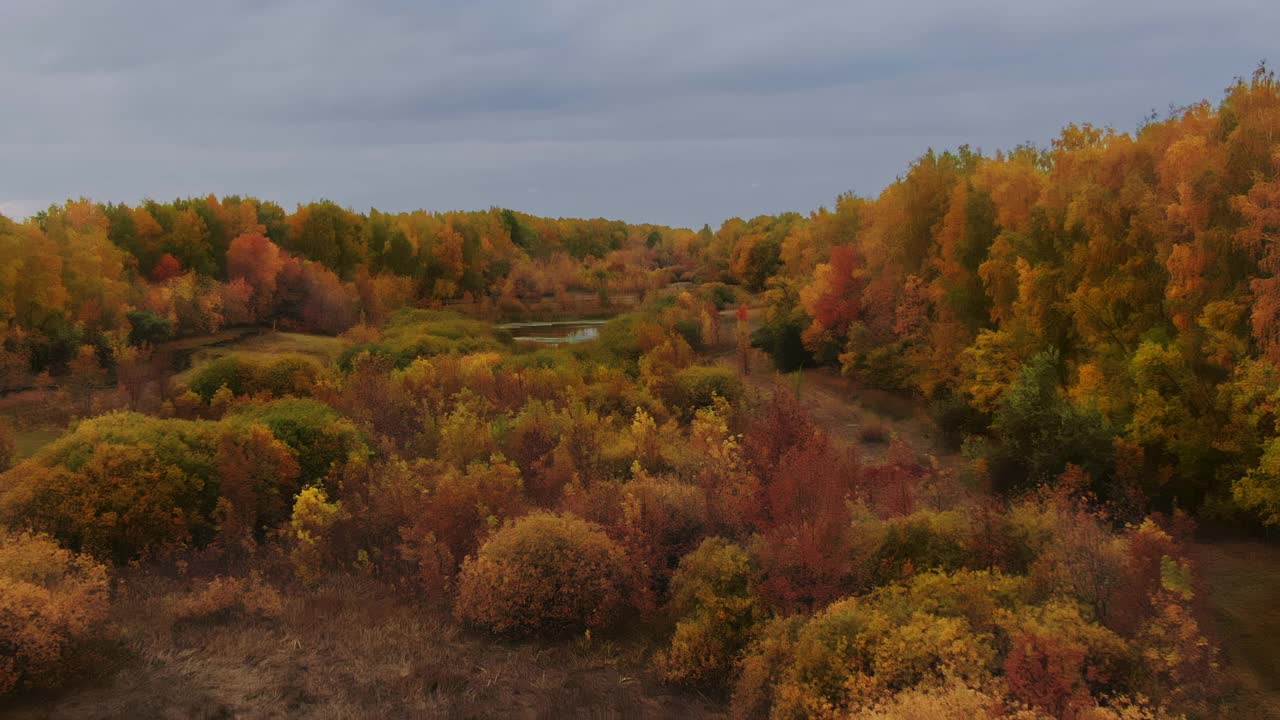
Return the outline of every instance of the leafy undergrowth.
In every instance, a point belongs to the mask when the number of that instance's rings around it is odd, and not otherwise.
[[[214,612],[192,619],[192,605],[216,604],[218,593],[191,592],[174,580],[149,578],[128,581],[107,625],[118,639],[109,652],[98,648],[79,682],[47,696],[29,695],[8,707],[0,706],[0,715],[15,720],[42,718],[368,718],[373,717],[484,718],[492,717],[711,718],[724,716],[715,706],[697,696],[681,694],[643,679],[639,644],[582,638],[552,644],[532,643],[509,644],[461,630],[442,613],[405,602],[383,585],[346,576],[312,589],[281,592],[279,608],[230,608],[239,612]]]

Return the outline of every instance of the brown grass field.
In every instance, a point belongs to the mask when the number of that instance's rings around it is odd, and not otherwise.
[[[695,695],[679,694],[645,681],[640,642],[577,638],[551,643],[507,643],[461,631],[439,610],[415,606],[375,581],[344,577],[313,590],[289,590],[279,619],[173,622],[164,600],[183,584],[175,579],[133,579],[120,593],[108,624],[114,636],[102,639],[75,662],[78,676],[57,693],[31,695],[0,711],[0,716],[14,720],[173,718],[707,718],[722,717],[713,702]]]

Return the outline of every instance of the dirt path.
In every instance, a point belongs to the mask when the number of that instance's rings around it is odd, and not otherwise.
[[[883,459],[888,449],[888,438],[898,437],[921,454],[935,458],[941,467],[956,471],[963,463],[963,456],[943,445],[936,425],[916,401],[880,390],[863,387],[831,368],[808,368],[786,375],[777,372],[767,355],[759,351],[751,351],[750,372],[742,373],[738,356],[732,344],[736,322],[733,311],[722,311],[721,316],[721,338],[713,357],[717,364],[736,368],[750,390],[769,394],[780,389],[795,393],[810,410],[817,423],[835,439],[860,447],[864,458],[873,463]],[[869,428],[884,428],[886,440],[867,440],[862,433]],[[748,319],[754,329],[758,322],[754,310]]]

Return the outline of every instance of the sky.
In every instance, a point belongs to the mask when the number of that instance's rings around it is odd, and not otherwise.
[[[72,196],[123,202],[214,194],[252,195],[285,205],[327,198],[357,210],[477,209],[501,205],[541,215],[610,218],[693,227],[788,210],[808,212],[848,191],[874,196],[926,150],[970,145],[989,152],[1027,142],[1046,146],[1069,121],[1133,130],[1153,111],[1220,97],[1225,86],[1279,52],[1280,3],[1273,0],[1105,0],[900,0],[872,4],[853,0],[468,0],[457,2],[294,0],[0,0],[0,213],[19,218]]]

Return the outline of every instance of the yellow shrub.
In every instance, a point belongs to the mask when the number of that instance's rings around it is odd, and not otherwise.
[[[327,536],[331,528],[346,516],[340,502],[330,502],[323,488],[309,487],[302,490],[295,502],[290,523],[294,542],[292,557],[298,577],[307,583],[316,582],[331,563],[332,559]]]
[[[762,603],[752,590],[751,580],[756,571],[755,562],[744,549],[723,538],[707,538],[695,551],[682,558],[671,583],[672,608],[678,620],[670,645],[655,656],[654,665],[660,677],[669,682],[717,687],[724,684],[731,674],[733,663],[748,641],[756,623],[764,617]]]
[[[473,557],[467,558],[460,573],[456,615],[460,621],[498,633],[524,634],[605,627],[613,623],[627,604],[628,589],[631,585],[629,563],[622,549],[607,536],[599,526],[573,516],[538,513],[520,519],[495,534]]]
[[[61,549],[50,539],[41,535],[0,533],[0,696],[20,687],[49,686],[56,683],[64,656],[72,645],[91,631],[107,612],[107,572],[104,566],[86,557]]]
[[[1031,710],[1007,711],[1004,699],[961,684],[952,684],[941,688],[915,689],[898,694],[859,716],[865,720],[984,720],[1051,720],[1049,716]]]

